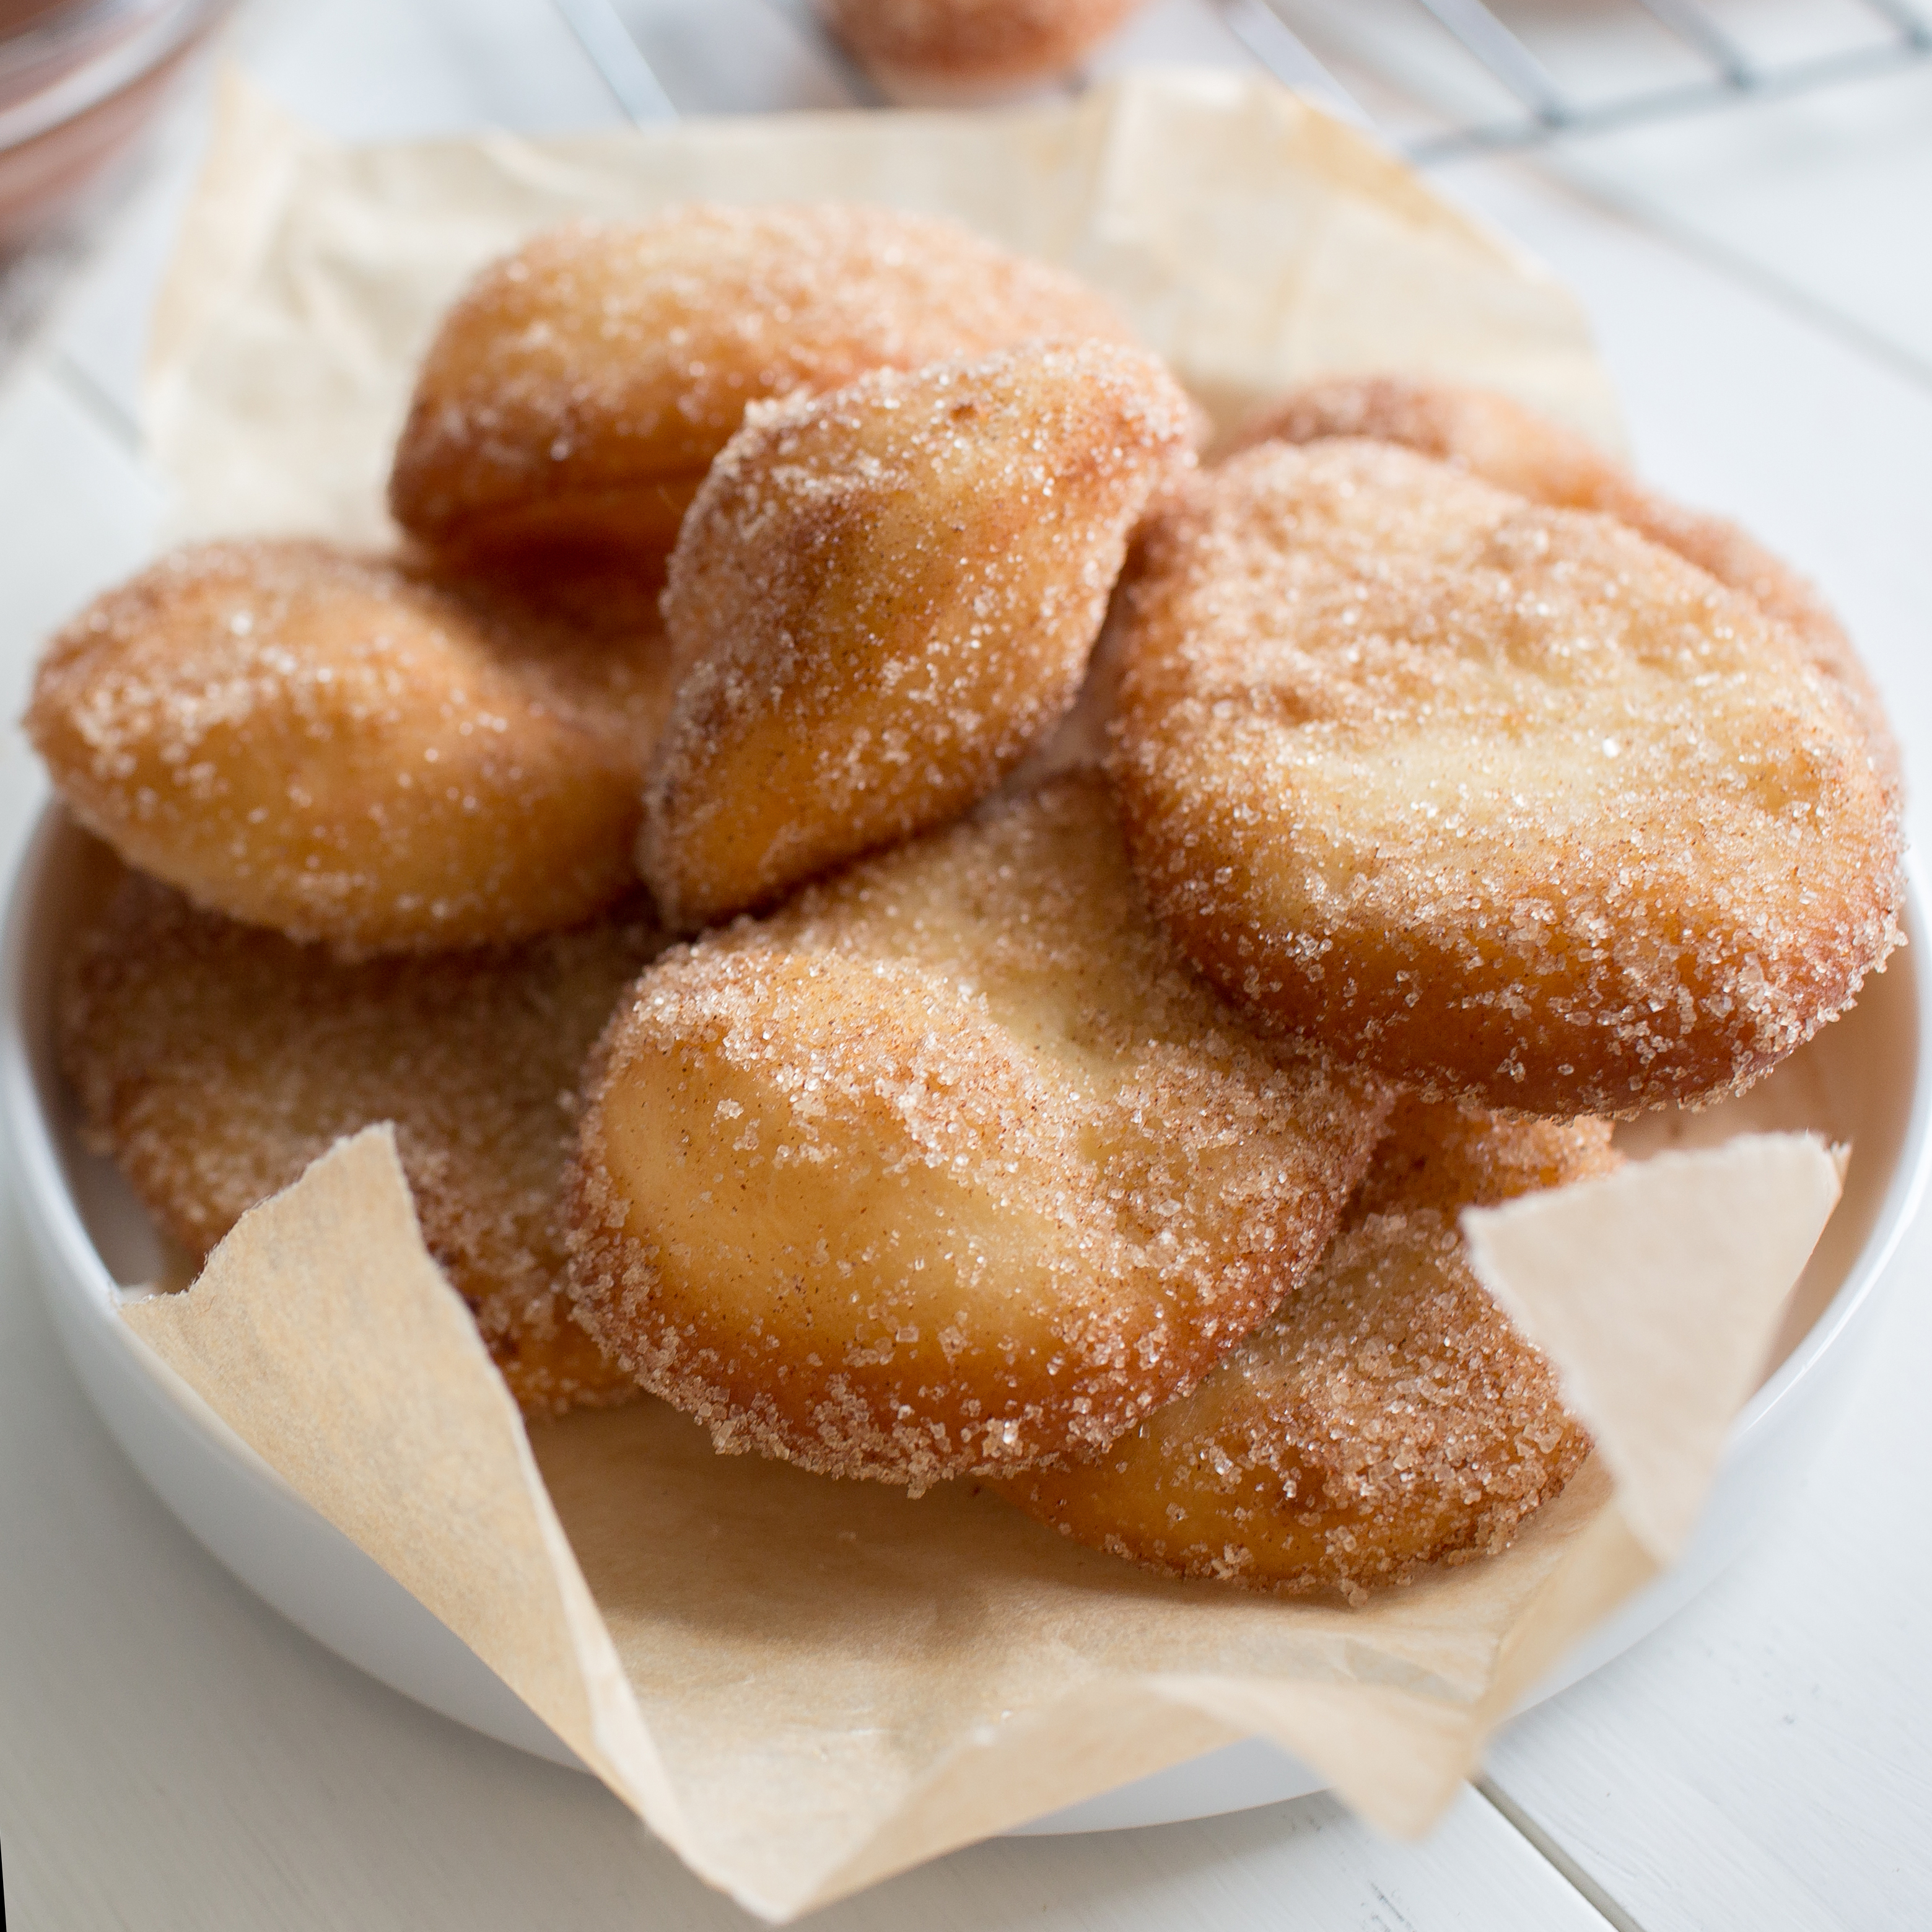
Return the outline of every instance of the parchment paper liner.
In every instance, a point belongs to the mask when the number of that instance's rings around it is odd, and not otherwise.
[[[1320,1769],[1358,1809],[1391,1830],[1420,1831],[1446,1805],[1490,1729],[1573,1640],[1670,1553],[1630,1527],[1688,1521],[1795,1277],[1838,1192],[1836,1164],[1814,1137],[1756,1136],[1633,1166],[1616,1177],[1480,1216],[1500,1287],[1532,1318],[1558,1313],[1599,1398],[1592,1418],[1607,1442],[1648,1443],[1616,1497],[1596,1458],[1503,1556],[1446,1570],[1357,1610],[1156,1577],[1065,1541],[964,1484],[910,1501],[880,1486],[824,1480],[772,1462],[716,1456],[697,1426],[656,1402],[525,1430],[463,1306],[423,1250],[388,1128],[347,1142],[238,1226],[190,1292],[130,1306],[128,1321],[294,1487],[455,1630],[695,1870],[769,1917],[802,1911],[946,1850],[1244,1734],[1269,1736]],[[1675,1281],[1679,1313],[1659,1321],[1658,1290]],[[1541,1274],[1507,1272],[1524,1247],[1540,1254]],[[1638,1340],[1614,1312],[1631,1286]],[[1751,1230],[1736,1247],[1710,1230]]]
[[[1275,1738],[1386,1828],[1419,1831],[1447,1804],[1491,1726],[1602,1612],[1652,1575],[1683,1535],[1838,1186],[1838,1166],[1815,1136],[1764,1136],[1635,1166],[1611,1180],[1472,1219],[1490,1282],[1552,1354],[1605,1448],[1505,1554],[1378,1595],[1363,1610],[1160,1579],[1067,1543],[964,1484],[922,1498],[712,1454],[701,1431],[654,1402],[524,1431],[462,1307],[424,1252],[386,1129],[348,1142],[237,1227],[191,1292],[130,1306],[128,1323],[304,1496],[445,1620],[698,1873],[770,1918],[796,1914],[953,1846],[1246,1734]],[[343,152],[293,128],[236,81],[156,318],[149,422],[179,532],[288,529],[383,540],[380,485],[416,358],[450,294],[482,260],[567,214],[638,213],[678,199],[849,195],[952,212],[1002,239],[1076,267],[1110,290],[1224,422],[1285,384],[1324,369],[1393,366],[1490,382],[1612,440],[1615,412],[1574,303],[1544,274],[1346,128],[1266,85],[1220,75],[1137,76],[1072,106],[997,116],[797,116],[534,144],[506,137]]]
[[[237,79],[227,81],[214,146],[158,306],[149,361],[148,430],[182,535],[299,530],[379,541],[392,534],[382,506],[388,460],[418,361],[449,299],[477,267],[536,230],[575,216],[638,217],[682,200],[862,199],[954,216],[1002,242],[1070,267],[1104,289],[1224,426],[1283,387],[1326,370],[1396,368],[1499,386],[1612,445],[1620,436],[1614,400],[1574,298],[1512,244],[1440,199],[1360,134],[1268,83],[1218,74],[1165,70],[1090,92],[1078,104],[987,115],[884,112],[734,118],[538,142],[508,136],[342,150],[292,125]]]

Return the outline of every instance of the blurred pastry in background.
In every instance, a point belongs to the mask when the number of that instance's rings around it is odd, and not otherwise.
[[[1144,0],[820,0],[829,25],[886,92],[906,100],[938,103],[1019,89],[1059,78],[1118,29]]]

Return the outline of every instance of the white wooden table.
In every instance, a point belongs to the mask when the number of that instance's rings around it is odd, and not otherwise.
[[[1520,1723],[1493,1750],[1489,1778],[1420,1846],[1382,1843],[1324,1798],[1138,1834],[995,1843],[964,1852],[824,1915],[826,1928],[1870,1928],[1932,1926],[1932,1539],[1924,1529],[1932,1336],[1932,1221],[1907,1238],[1895,1301],[1858,1412],[1761,1546],[1682,1616],[1621,1662]],[[0,1208],[0,1844],[9,1927],[229,1929],[728,1927],[748,1922],[695,1883],[595,1784],[477,1738],[396,1697],[325,1654],[230,1581],[154,1502],[92,1418],[40,1310],[11,1205]],[[1558,159],[1456,163],[1437,176],[1538,250],[1583,296],[1623,393],[1643,467],[1681,495],[1736,514],[1815,574],[1845,614],[1885,686],[1922,783],[1932,757],[1932,68],[1891,81],[1593,143]],[[199,140],[200,104],[188,102],[38,348],[0,379],[0,676],[14,716],[38,643],[51,623],[148,554],[157,503],[132,426],[145,307]],[[544,0],[249,0],[230,47],[286,105],[340,136],[388,136],[500,124],[536,131],[609,124],[617,101]],[[623,0],[670,94],[686,111],[848,101],[849,82],[772,0]],[[1248,59],[1206,0],[1160,0],[1106,58]],[[0,758],[0,835],[11,852],[40,785],[11,728]],[[1382,118],[1401,109],[1358,88]],[[1763,0],[1780,31],[1795,10]]]

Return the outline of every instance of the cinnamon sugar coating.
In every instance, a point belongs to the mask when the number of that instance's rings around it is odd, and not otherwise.
[[[1303,1046],[1257,1036],[1188,971],[1138,898],[1102,780],[1088,775],[1011,802],[809,888],[770,920],[741,921],[657,962],[611,1024],[588,1097],[572,1192],[573,1290],[586,1325],[650,1389],[706,1421],[721,1449],[761,1452],[823,1472],[923,1486],[966,1472],[1010,1471],[1100,1447],[1193,1384],[1312,1267],[1379,1133],[1388,1096],[1374,1078],[1339,1075]]]
[[[1083,1465],[1028,1472],[997,1486],[1010,1501],[1078,1540],[1173,1574],[1215,1576],[1288,1593],[1335,1587],[1360,1603],[1370,1586],[1408,1581],[1424,1566],[1501,1552],[1532,1511],[1557,1496],[1589,1448],[1586,1432],[1563,1409],[1549,1364],[1497,1310],[1469,1268],[1456,1222],[1461,1208],[1613,1171],[1608,1122],[1527,1120],[1409,1096],[1402,1101],[1342,1228],[1306,1285],[1195,1389]]]
[[[196,910],[170,889],[130,872],[77,938],[63,970],[58,1018],[62,1064],[81,1102],[92,1144],[112,1155],[155,1220],[190,1256],[205,1256],[247,1209],[290,1184],[340,1137],[390,1120],[428,1246],[475,1313],[485,1342],[526,1413],[622,1399],[635,1387],[569,1316],[558,1214],[562,1172],[574,1127],[575,1091],[585,1056],[625,988],[664,943],[648,920],[614,920],[503,951],[343,964],[324,951]]]
[[[1472,1102],[1432,1101],[1414,1088],[1398,1096],[1366,1175],[1348,1204],[1346,1222],[1351,1226],[1372,1214],[1432,1208],[1454,1219],[1465,1206],[1489,1206],[1523,1195],[1612,1172],[1623,1163],[1612,1144],[1612,1124],[1600,1118],[1550,1118],[1498,1112]]]
[[[1262,444],[1208,474],[1149,540],[1150,568],[1134,591],[1120,703],[1118,779],[1130,847],[1154,906],[1190,958],[1229,994],[1354,1062],[1489,1103],[1561,1116],[1705,1102],[1748,1085],[1844,1008],[1899,940],[1901,836],[1894,801],[1834,689],[1805,664],[1790,632],[1746,598],[1611,519],[1538,506],[1389,443]]]
[[[1283,397],[1244,428],[1229,453],[1270,439],[1300,444],[1328,437],[1365,437],[1402,444],[1539,503],[1609,514],[1752,598],[1767,615],[1790,626],[1811,664],[1834,682],[1858,722],[1880,771],[1896,784],[1902,779],[1902,761],[1880,696],[1848,635],[1813,585],[1730,520],[1682,507],[1646,488],[1582,436],[1499,394],[1474,388],[1389,376],[1324,378]]]
[[[389,502],[399,524],[430,545],[479,562],[556,546],[664,554],[705,472],[755,399],[834,389],[877,367],[909,368],[1039,338],[1130,339],[1124,325],[1100,296],[1061,272],[1010,255],[950,221],[868,206],[830,203],[739,208],[691,203],[639,224],[575,223],[542,235],[484,272],[451,309],[426,356],[394,460]]]
[[[680,676],[673,710],[649,773],[638,862],[668,924],[687,931],[764,903],[836,863],[955,818],[992,789],[1060,718],[1077,692],[1136,519],[1163,470],[1190,461],[1187,400],[1156,360],[1138,352],[1093,342],[1070,347],[1034,345],[974,362],[872,374],[831,394],[756,408],[714,466],[687,520],[672,560],[664,608]]]
[[[635,882],[630,852],[639,815],[640,728],[608,664],[503,624],[482,607],[401,568],[303,541],[204,544],[175,552],[90,606],[53,639],[39,668],[25,727],[75,815],[127,859],[212,909],[350,954],[446,950],[507,940],[590,918]]]
[[[833,29],[866,67],[889,86],[940,82],[981,88],[1016,86],[1060,74],[1121,26],[1144,0],[823,0],[824,10]]]
[[[516,658],[557,700],[624,749],[634,790],[640,793],[656,745],[670,718],[677,671],[660,608],[661,578],[588,563],[568,570],[515,568],[481,575],[454,575],[418,564],[416,574],[460,596],[487,625],[515,640]]]

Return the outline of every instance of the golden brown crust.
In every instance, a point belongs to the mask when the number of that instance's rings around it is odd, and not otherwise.
[[[191,1256],[205,1256],[247,1209],[287,1185],[340,1136],[391,1120],[428,1246],[476,1315],[484,1337],[522,1407],[532,1414],[628,1395],[635,1387],[568,1316],[557,1205],[582,1062],[622,992],[664,943],[648,921],[616,920],[506,951],[342,964],[323,952],[196,910],[171,890],[130,873],[76,938],[64,970],[58,1019],[62,1065],[80,1099],[91,1139],[112,1154],[158,1222]]]
[[[1348,1204],[1345,1222],[1352,1226],[1370,1215],[1430,1208],[1453,1218],[1466,1206],[1484,1206],[1614,1172],[1622,1161],[1612,1146],[1612,1124],[1588,1115],[1573,1119],[1538,1118],[1497,1112],[1468,1102],[1432,1102],[1412,1088],[1397,1098],[1368,1173]]]
[[[485,271],[452,308],[426,357],[394,459],[389,500],[399,524],[430,545],[478,562],[558,547],[668,553],[692,496],[752,400],[838,388],[874,368],[910,368],[1040,338],[1130,339],[1102,299],[1061,272],[1010,255],[952,223],[875,208],[828,203],[737,208],[693,203],[636,224],[579,223],[545,233]]]
[[[567,570],[518,568],[474,576],[452,574],[417,559],[408,566],[412,574],[460,596],[488,627],[514,639],[517,663],[538,680],[546,694],[624,749],[634,790],[640,792],[657,742],[670,716],[677,672],[661,612],[662,575],[587,564]]]
[[[1834,692],[1804,664],[1789,633],[1743,598],[1610,519],[1538,507],[1391,444],[1262,444],[1209,473],[1157,536],[1133,596],[1120,702],[1118,782],[1130,850],[1156,908],[1190,956],[1224,989],[1352,1060],[1492,1104],[1559,1115],[1702,1102],[1747,1085],[1844,1007],[1899,939],[1901,835],[1894,802]]]
[[[300,541],[207,544],[176,551],[92,604],[53,640],[40,665],[25,725],[77,818],[130,861],[227,915],[352,953],[438,950],[511,940],[592,916],[631,887],[640,758],[623,698],[592,661],[506,627],[484,608],[398,567]]]
[[[1118,28],[1144,0],[824,0],[826,14],[834,30],[862,63],[889,84],[937,80],[980,87],[1012,86],[1047,79],[1064,71]]]
[[[764,903],[835,864],[954,818],[991,790],[1064,714],[1077,691],[1134,522],[1161,470],[1189,458],[1186,399],[1156,361],[1137,352],[1093,344],[1003,352],[980,362],[874,374],[836,393],[756,410],[715,465],[680,537],[664,606],[680,676],[674,705],[648,775],[638,863],[668,924],[688,931]]]
[[[922,1485],[969,1470],[1012,1469],[1105,1442],[1197,1378],[1312,1265],[1378,1134],[1387,1100],[1376,1082],[1336,1076],[1299,1045],[1257,1038],[1185,968],[1138,900],[1101,780],[1067,781],[814,886],[768,921],[743,921],[660,961],[611,1026],[586,1108],[573,1193],[573,1290],[587,1326],[655,1392],[705,1420],[722,1448],[780,1456],[819,1472]]]
[[[1557,1496],[1588,1448],[1588,1435],[1562,1408],[1549,1365],[1498,1312],[1470,1271],[1455,1225],[1460,1208],[1611,1172],[1617,1164],[1606,1121],[1526,1121],[1410,1097],[1402,1102],[1346,1225],[1306,1285],[1194,1390],[1081,1466],[1033,1472],[996,1485],[1012,1502],[1078,1540],[1175,1574],[1217,1576],[1288,1592],[1336,1587],[1359,1603],[1370,1586],[1408,1581],[1428,1564],[1456,1563],[1506,1548],[1529,1513]]]
[[[1609,514],[1754,599],[1766,614],[1791,627],[1810,662],[1837,686],[1862,729],[1879,770],[1894,784],[1902,782],[1902,760],[1877,690],[1844,628],[1813,585],[1730,521],[1679,506],[1646,488],[1583,437],[1504,396],[1477,388],[1379,376],[1328,378],[1306,386],[1271,405],[1243,430],[1228,454],[1272,439],[1299,444],[1330,437],[1364,437],[1400,443],[1539,503]]]

